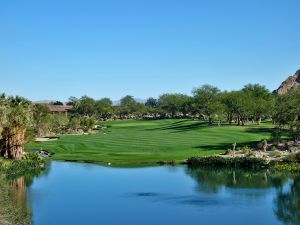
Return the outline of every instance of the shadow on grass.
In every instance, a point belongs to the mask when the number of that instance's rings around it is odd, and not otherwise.
[[[182,121],[177,121],[167,125],[159,127],[144,129],[147,131],[164,130],[168,130],[174,133],[190,131],[213,127],[218,128],[218,124],[210,124],[206,121],[185,120],[180,120]],[[269,133],[271,134],[274,129],[275,128],[257,127],[249,127],[248,125],[244,126],[239,126],[235,124],[224,123],[219,127],[229,127],[227,126],[234,127],[239,127],[241,128],[246,127],[245,132],[252,133]]]
[[[213,145],[201,145],[193,147],[193,148],[197,148],[202,150],[200,151],[204,151],[221,150],[225,150],[232,149],[232,144],[234,143],[219,143],[221,144]],[[252,142],[247,142],[237,143],[237,147],[236,145],[237,150],[242,147],[247,146],[253,148],[257,147],[257,145],[259,141],[250,141]]]
[[[253,133],[269,133],[271,134],[274,129],[274,128],[257,127],[256,127],[252,127],[254,128],[248,128],[247,127],[246,132]]]
[[[200,121],[198,122],[191,120],[185,120],[181,121],[178,121],[166,126],[154,128],[148,129],[144,129],[149,131],[162,130],[168,130],[176,132],[181,132],[195,130],[203,128],[210,127],[209,123],[207,122]],[[189,124],[185,124],[188,122],[193,122]]]

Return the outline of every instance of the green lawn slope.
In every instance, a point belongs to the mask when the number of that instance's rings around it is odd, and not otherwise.
[[[220,153],[231,147],[232,143],[237,142],[239,146],[250,145],[265,138],[269,138],[272,126],[268,123],[264,123],[259,126],[255,125],[251,125],[240,127],[234,125],[211,126],[204,122],[191,120],[171,120],[139,121],[130,120],[128,121],[116,121],[104,122],[101,124],[108,127],[93,135],[83,135],[79,136],[69,135],[61,136],[59,140],[55,141],[39,143],[31,143],[26,146],[26,151],[36,150],[42,148],[53,153],[53,159],[60,160],[67,160],[90,161],[101,163],[124,164],[130,164],[149,163],[161,161],[171,161],[169,160],[181,161],[193,156],[202,156]]]

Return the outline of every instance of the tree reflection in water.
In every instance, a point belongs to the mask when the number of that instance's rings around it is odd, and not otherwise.
[[[2,176],[0,179],[0,224],[7,225],[23,225],[31,224],[31,214],[29,210],[26,205],[26,187],[24,177],[20,177],[13,181],[8,181]]]
[[[267,171],[257,171],[226,169],[199,168],[187,168],[186,172],[195,180],[197,184],[197,188],[199,192],[211,193],[215,193],[219,192],[221,188],[225,187],[230,188],[264,189],[269,188],[279,188],[283,186],[287,182],[289,177],[281,173],[271,173]]]
[[[218,193],[223,187],[234,189],[251,189],[262,190],[272,188],[276,188],[276,196],[274,202],[274,212],[278,219],[287,225],[300,225],[300,175],[296,175],[276,172],[264,171],[248,171],[224,169],[192,168],[187,168],[186,173],[192,177],[196,182],[197,185],[196,190],[202,193]],[[251,198],[261,197],[264,192],[259,192],[259,195],[252,194]]]
[[[18,177],[6,177],[0,173],[0,225],[28,225],[32,224],[32,220],[31,209],[29,208],[30,204],[27,204],[26,193],[26,187],[31,185],[35,177],[39,176],[42,171],[38,169],[26,174],[26,176]],[[46,169],[43,173],[47,173],[50,170]]]
[[[278,190],[277,197],[275,201],[275,213],[280,220],[285,224],[292,225],[299,225],[300,223],[300,177],[299,175],[292,178],[291,183],[286,191],[283,187]]]

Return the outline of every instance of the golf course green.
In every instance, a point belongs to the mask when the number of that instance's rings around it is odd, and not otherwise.
[[[173,161],[180,162],[192,156],[202,156],[220,153],[227,149],[231,148],[232,143],[237,142],[239,148],[248,145],[252,145],[265,138],[269,138],[272,126],[271,123],[263,123],[259,126],[255,124],[244,126],[229,125],[215,126],[209,126],[208,123],[196,120],[179,120],[171,119],[169,120],[160,120],[148,121],[138,120],[110,121],[101,123],[102,127],[98,133],[89,135],[63,135],[58,140],[45,142],[37,142],[31,143],[26,146],[26,151],[38,150],[42,149],[55,154],[51,157],[56,160],[65,160],[88,161],[99,163],[111,163],[111,165],[152,163],[162,161]]]

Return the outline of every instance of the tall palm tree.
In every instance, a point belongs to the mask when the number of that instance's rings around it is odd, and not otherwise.
[[[6,151],[3,146],[2,143],[3,138],[2,137],[2,133],[4,128],[7,123],[7,110],[8,108],[6,98],[4,94],[0,95],[0,155],[3,157]]]
[[[33,118],[32,113],[32,107],[31,102],[21,97],[16,97],[9,97],[5,99],[7,109],[6,110],[6,114],[7,120],[4,121],[1,136],[0,146],[2,156],[7,154],[8,158],[13,159],[22,159],[24,152],[25,138],[25,134],[27,129],[32,123]]]

